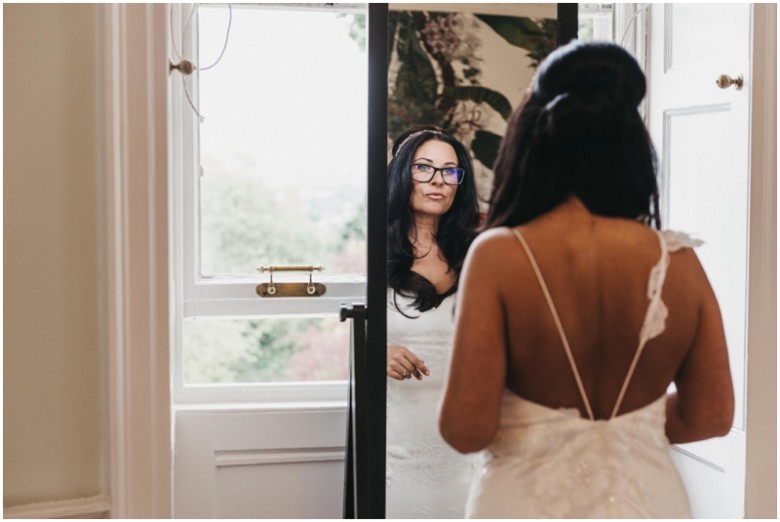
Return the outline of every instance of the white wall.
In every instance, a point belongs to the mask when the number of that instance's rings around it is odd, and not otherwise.
[[[3,318],[4,412],[3,456],[4,510],[27,504],[92,497],[104,494],[106,391],[101,306],[101,174],[99,170],[97,80],[97,7],[89,4],[7,4],[3,6],[4,32],[4,188],[4,314]]]

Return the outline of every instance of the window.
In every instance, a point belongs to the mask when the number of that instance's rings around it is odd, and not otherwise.
[[[614,41],[614,8],[613,4],[592,4],[584,3],[579,5],[578,12],[578,23],[579,21],[578,36],[578,40],[607,40]]]
[[[197,66],[193,75],[183,77],[175,70],[171,76],[172,141],[181,154],[174,155],[176,225],[177,318],[174,383],[177,402],[331,399],[343,400],[348,367],[349,324],[338,322],[340,302],[365,302],[366,240],[367,59],[365,53],[365,6],[323,4],[317,5],[203,4],[172,6],[172,63],[188,58]],[[256,269],[270,265],[313,265],[325,268],[312,274],[313,281],[326,285],[326,293],[318,297],[259,297],[255,287],[270,278]],[[275,272],[273,282],[308,281],[309,273]]]

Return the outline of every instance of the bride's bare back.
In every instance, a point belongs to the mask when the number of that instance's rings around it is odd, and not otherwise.
[[[520,228],[550,292],[596,419],[609,418],[636,351],[649,303],[647,294],[649,274],[662,255],[658,236],[651,228],[631,220],[594,216],[575,198]],[[477,436],[487,445],[498,424],[500,392],[506,387],[525,399],[553,408],[577,407],[586,418],[586,409],[552,315],[530,261],[511,229],[495,228],[478,237],[465,265],[457,309],[457,331],[450,380],[462,381],[458,389],[472,389],[472,397],[492,398],[472,405],[464,395],[458,403],[463,424],[492,427]],[[646,344],[617,414],[637,410],[664,395],[670,383],[675,381],[680,396],[671,398],[667,432],[671,438],[681,441],[712,436],[712,430],[722,431],[732,394],[721,319],[713,292],[693,250],[685,248],[671,254],[662,297],[669,311],[663,333]],[[473,381],[472,386],[463,386],[462,380]]]

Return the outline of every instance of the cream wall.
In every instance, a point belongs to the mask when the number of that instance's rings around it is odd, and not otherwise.
[[[7,4],[3,6],[4,32],[4,94],[3,159],[4,219],[3,454],[4,508],[27,504],[105,495],[105,460],[106,372],[101,348],[105,336],[102,330],[101,197],[97,86],[97,7],[87,4]]]
[[[103,181],[100,167],[97,85],[97,19],[100,6],[4,4],[4,153],[3,165],[4,197],[4,315],[3,319],[4,409],[4,507],[107,495],[106,371],[102,347],[109,344],[101,327],[107,322],[101,311],[104,298],[102,254],[108,246],[101,242]],[[748,443],[748,516],[776,517],[776,435],[752,430],[758,435]],[[130,471],[154,467],[162,478],[169,475],[168,465],[157,448],[149,448],[150,430],[131,430],[127,441],[140,447],[128,457]],[[776,386],[775,364],[762,364],[751,361],[754,403],[767,406],[755,417],[776,415],[776,405],[761,395]],[[154,480],[137,480],[133,474],[127,487],[139,496],[165,496],[166,486],[154,488]],[[164,377],[168,368],[148,363],[123,370],[140,382],[156,368]],[[129,408],[127,420],[139,418],[145,396],[128,387],[128,399],[138,410]],[[766,310],[772,332],[776,323],[776,310]],[[769,49],[776,51],[774,12]],[[775,154],[766,168],[776,177]],[[774,150],[775,136],[765,141]],[[776,70],[767,73],[771,86]],[[169,436],[158,440],[169,445]],[[139,504],[130,494],[132,507]],[[775,119],[775,104],[769,112]],[[776,340],[767,344],[776,349]]]

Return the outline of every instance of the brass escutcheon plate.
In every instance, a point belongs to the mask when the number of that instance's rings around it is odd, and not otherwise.
[[[320,296],[326,293],[326,289],[325,285],[321,283],[291,282],[283,282],[279,283],[262,283],[256,287],[257,294],[262,297],[315,297]],[[275,292],[268,290],[272,286],[275,288]],[[309,287],[313,287],[315,291],[308,290]]]

